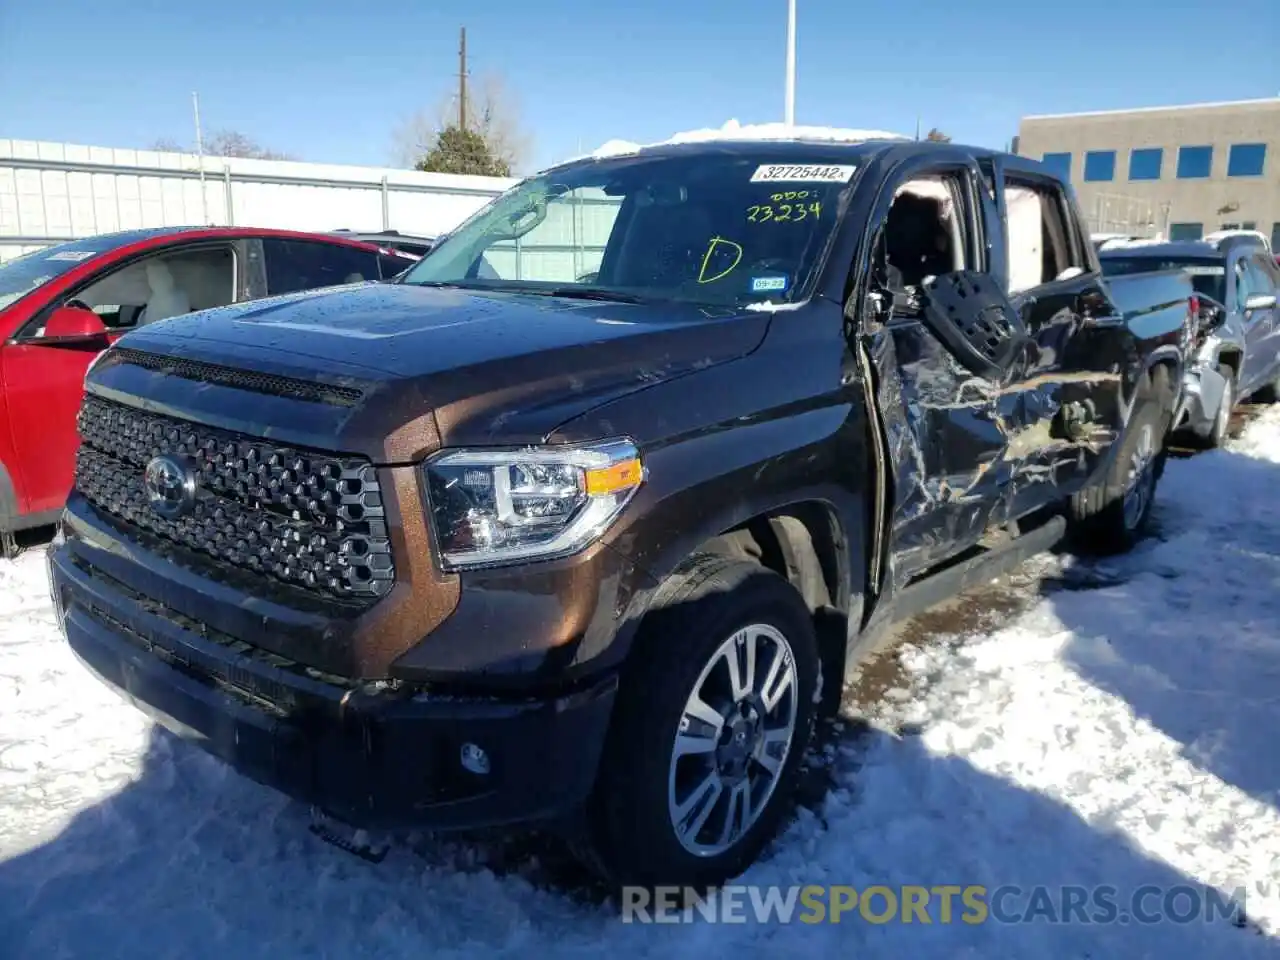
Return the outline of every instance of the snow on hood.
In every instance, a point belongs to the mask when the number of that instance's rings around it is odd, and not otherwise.
[[[901,134],[884,131],[851,129],[818,126],[790,125],[781,122],[742,125],[734,118],[719,128],[705,128],[678,133],[664,141],[644,145],[624,140],[610,140],[588,156],[597,159],[634,154],[647,147],[686,143],[725,141],[773,141],[864,142],[874,140],[907,140],[911,138]]]

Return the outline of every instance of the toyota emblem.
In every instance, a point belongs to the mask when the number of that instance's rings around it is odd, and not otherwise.
[[[159,455],[149,461],[144,472],[144,485],[150,507],[160,516],[170,520],[177,519],[190,511],[195,503],[196,481],[194,472],[180,459],[166,455]]]

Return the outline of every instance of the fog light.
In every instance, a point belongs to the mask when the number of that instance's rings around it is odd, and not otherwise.
[[[480,775],[487,775],[491,770],[490,760],[486,752],[480,747],[473,743],[465,743],[461,749],[461,764],[467,771]]]

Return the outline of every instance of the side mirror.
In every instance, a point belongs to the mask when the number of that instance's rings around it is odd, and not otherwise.
[[[1277,294],[1256,294],[1248,298],[1245,303],[1244,307],[1246,311],[1252,311],[1269,309],[1274,308],[1277,304]]]
[[[962,270],[927,279],[920,289],[924,322],[964,367],[987,380],[1003,380],[1024,351],[1029,338],[1018,311],[1010,302],[999,285],[990,275],[968,270]]]
[[[88,343],[98,341],[105,341],[108,331],[100,317],[90,309],[77,306],[63,306],[54,310],[45,323],[43,334],[37,339],[41,342],[64,343]]]

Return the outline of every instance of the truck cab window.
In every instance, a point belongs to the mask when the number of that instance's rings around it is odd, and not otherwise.
[[[876,267],[891,290],[908,291],[919,288],[925,279],[965,268],[968,260],[954,182],[940,176],[914,179],[899,187],[889,211],[876,259],[884,258]]]
[[[1059,188],[1037,182],[1007,179],[1005,190],[1006,204],[1009,292],[1015,294],[1049,283],[1070,278],[1084,272],[1087,262],[1069,228],[1065,198]]]

